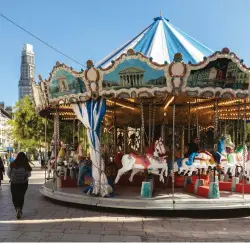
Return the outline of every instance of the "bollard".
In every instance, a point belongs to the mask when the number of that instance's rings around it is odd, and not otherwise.
[[[233,177],[232,180],[232,184],[231,189],[233,192],[236,191],[236,186],[239,182],[239,178],[237,177]]]
[[[204,179],[196,179],[195,188],[194,189],[194,193],[197,194],[197,191],[199,186],[203,186],[204,184]]]
[[[209,191],[208,198],[211,199],[219,199],[220,197],[219,186],[218,181],[214,182],[211,182],[209,186]]]

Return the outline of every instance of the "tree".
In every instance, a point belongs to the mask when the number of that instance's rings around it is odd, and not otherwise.
[[[9,123],[12,129],[12,136],[14,140],[20,144],[22,148],[33,152],[37,149],[44,145],[45,137],[45,125],[46,119],[39,116],[31,99],[29,96],[25,96],[23,99],[17,102],[14,111],[13,115],[13,119]],[[60,136],[60,140],[66,143],[71,143],[73,139],[73,127],[72,122],[62,122],[61,120],[59,130]],[[54,127],[53,120],[47,120],[47,142],[50,143],[53,135],[53,131]]]
[[[13,119],[9,123],[12,129],[12,136],[24,149],[33,150],[41,146],[41,143],[44,142],[45,130],[45,119],[39,116],[29,96],[25,96],[23,99],[17,102],[14,111],[13,115]],[[48,125],[48,137],[52,136],[53,126],[50,122]]]

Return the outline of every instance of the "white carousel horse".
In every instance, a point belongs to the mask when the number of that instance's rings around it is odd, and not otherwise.
[[[213,158],[212,154],[207,151],[203,151],[199,153],[192,153],[189,158],[180,159],[180,160],[175,162],[173,168],[174,172],[179,172],[179,174],[182,173],[185,175],[191,176],[193,172],[197,170],[202,169],[204,170],[204,173],[206,173],[210,166],[213,170],[216,166],[216,164]]]
[[[246,157],[245,158],[246,161],[245,166],[245,175],[250,175],[250,161],[249,159],[247,146],[243,147],[245,146],[242,145],[238,147],[235,152],[228,154],[228,158],[229,162],[233,163],[234,165],[234,167],[232,173],[235,174],[235,171],[237,166],[241,168],[240,174],[241,173],[243,172],[244,160],[244,153]]]
[[[166,159],[166,157],[160,157],[160,155],[165,155],[166,152],[165,147],[161,138],[158,139],[160,140],[156,140],[151,146],[151,148],[153,144],[153,153],[152,155],[147,153],[144,155],[137,155],[132,153],[123,155],[121,162],[122,164],[122,168],[118,170],[117,176],[115,180],[115,184],[119,182],[120,177],[126,172],[130,170],[132,170],[131,176],[130,176],[129,180],[132,182],[134,175],[140,171],[144,171],[145,169],[153,171],[149,171],[154,174],[159,175],[159,169],[163,169],[162,170],[160,174],[160,181],[164,182],[164,178],[163,174],[165,170],[165,176],[167,176],[168,172],[168,167]]]
[[[231,136],[227,134],[225,136],[221,136],[221,137],[218,142],[218,151],[215,152],[217,163],[220,168],[223,169],[225,174],[229,172],[233,173],[231,174],[235,173],[236,163],[236,159],[233,158],[233,153],[230,153],[231,156],[229,158],[229,153],[227,153],[226,149],[234,150],[235,146],[233,142],[231,140]]]
[[[52,158],[48,160],[47,167],[47,173],[46,171],[47,175],[47,180],[49,180],[54,177],[50,175],[52,174],[53,175],[54,168],[55,164],[55,158]]]

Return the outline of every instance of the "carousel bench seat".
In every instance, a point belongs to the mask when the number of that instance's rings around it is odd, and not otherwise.
[[[199,186],[197,190],[197,195],[203,197],[208,198],[209,192],[209,187],[207,186]]]
[[[223,181],[220,181],[219,184],[219,189],[222,191],[231,191],[232,189],[232,182],[228,181],[227,182]]]
[[[242,193],[243,191],[243,185],[244,187],[244,192],[246,193],[250,193],[250,185],[241,183],[238,183],[236,186],[236,192]]]
[[[195,185],[191,183],[192,184],[188,184],[186,188],[186,191],[189,193],[194,193]]]

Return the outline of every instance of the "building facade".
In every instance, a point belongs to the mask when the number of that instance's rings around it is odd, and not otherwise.
[[[5,152],[9,149],[7,148],[13,147],[14,142],[13,141],[11,138],[11,128],[9,124],[7,123],[12,119],[12,115],[7,111],[6,110],[3,102],[1,102],[0,105],[0,152]]]
[[[19,83],[19,100],[21,99],[26,95],[31,95],[31,80],[35,78],[35,70],[34,55],[33,46],[29,44],[25,44],[22,51],[21,64],[21,71]]]

